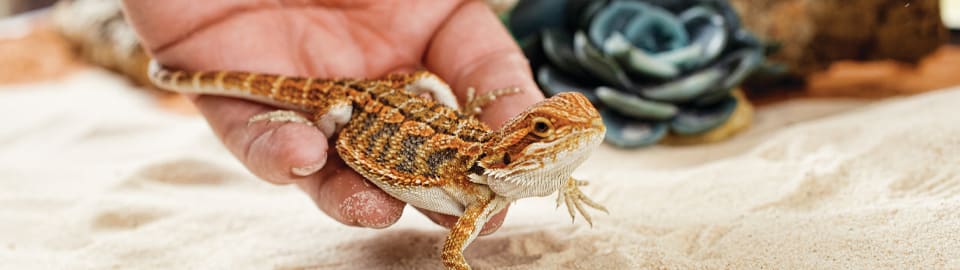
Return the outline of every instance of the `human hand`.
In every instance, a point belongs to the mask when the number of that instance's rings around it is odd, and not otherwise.
[[[458,96],[464,97],[467,87],[475,87],[480,92],[507,87],[520,87],[524,92],[499,99],[486,108],[480,118],[495,128],[530,105],[543,98],[532,78],[526,59],[492,12],[480,1],[390,0],[328,0],[324,1],[210,0],[205,1],[173,0],[164,1],[124,0],[124,9],[146,48],[162,64],[188,70],[240,70],[296,76],[375,78],[394,72],[406,72],[426,68],[448,82]],[[342,162],[323,134],[315,128],[296,123],[259,123],[247,126],[250,116],[277,109],[265,105],[229,98],[210,96],[191,96],[192,100],[225,146],[256,176],[276,184],[296,184],[313,199],[319,208],[335,220],[348,225],[378,228],[386,227],[398,221],[405,204],[372,185]],[[420,210],[439,225],[450,227],[456,222],[456,217]],[[493,233],[503,221],[506,210],[491,218],[481,234]]]

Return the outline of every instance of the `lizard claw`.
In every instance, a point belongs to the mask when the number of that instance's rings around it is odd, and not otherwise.
[[[591,227],[593,226],[592,222],[592,218],[589,213],[585,210],[584,204],[590,207],[604,212],[609,213],[605,207],[592,200],[580,191],[579,187],[587,185],[587,181],[570,178],[559,194],[557,200],[557,206],[558,208],[562,200],[565,203],[572,220],[575,221],[576,214],[574,209],[581,214]]]

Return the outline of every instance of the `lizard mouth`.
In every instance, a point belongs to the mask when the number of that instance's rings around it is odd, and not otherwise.
[[[569,135],[569,139],[536,146],[527,149],[526,155],[528,159],[515,161],[514,165],[509,168],[494,170],[488,170],[486,174],[490,180],[487,184],[493,191],[499,195],[512,198],[537,197],[548,196],[561,188],[562,183],[570,177],[574,170],[578,167],[590,156],[594,149],[602,143],[604,134],[602,123],[599,128],[582,129]],[[537,150],[552,149],[545,156],[542,151],[539,155],[532,153]]]

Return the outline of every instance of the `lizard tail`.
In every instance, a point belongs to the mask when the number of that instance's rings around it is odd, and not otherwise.
[[[278,75],[251,73],[252,72],[218,71],[205,72],[201,71],[186,71],[167,68],[161,65],[155,60],[151,59],[148,65],[148,79],[156,86],[162,89],[187,94],[198,94],[224,96],[239,98],[268,104],[285,109],[304,110],[308,107],[309,100],[297,99],[285,93],[280,93],[282,84],[286,81],[303,81],[303,78],[290,78]]]

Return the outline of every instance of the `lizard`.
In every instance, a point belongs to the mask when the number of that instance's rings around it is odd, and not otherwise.
[[[474,88],[469,88],[466,102],[461,108],[449,86],[435,75],[425,70],[408,73],[396,73],[373,79],[297,77],[239,71],[187,71],[163,66],[151,59],[147,77],[158,87],[175,92],[235,97],[273,105],[282,109],[253,116],[249,121],[295,122],[314,126],[335,141],[336,151],[349,167],[390,195],[415,207],[459,217],[442,245],[441,259],[446,269],[471,269],[462,253],[477,236],[488,219],[516,200],[527,197],[543,197],[557,192],[557,206],[564,202],[572,219],[576,217],[575,208],[592,227],[592,220],[584,205],[606,212],[606,208],[587,197],[578,189],[588,181],[573,178],[571,174],[603,140],[605,128],[598,112],[583,94],[571,92],[559,94],[536,103],[495,130],[476,118],[483,106],[499,97],[519,92],[518,88],[503,88],[476,95]]]

